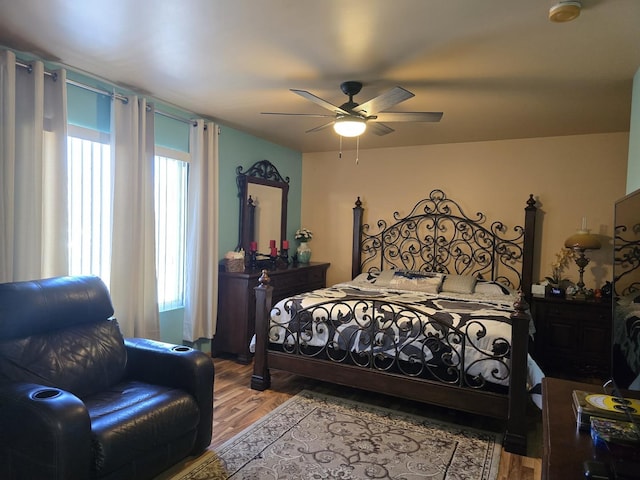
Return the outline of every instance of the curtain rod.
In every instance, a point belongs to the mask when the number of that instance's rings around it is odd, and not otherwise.
[[[119,94],[115,92],[109,92],[105,90],[78,82],[70,79],[66,79],[66,83],[96,93],[111,97],[119,100],[126,104],[128,103],[128,99],[126,96]],[[16,66],[24,68],[30,73],[32,72],[33,68],[31,64],[27,64],[17,61],[15,62]],[[57,79],[57,74],[44,70],[45,76],[50,76],[55,82]]]
[[[109,92],[105,90],[78,82],[70,79],[66,79],[66,83],[92,92],[120,100],[124,103],[128,103],[128,99],[126,96],[113,92]],[[170,114],[159,110],[155,110],[155,113],[185,123],[190,124],[197,127],[197,123],[192,119],[185,118]],[[32,65],[16,61],[16,66],[26,69],[30,74],[33,69]],[[45,76],[50,76],[55,82],[57,79],[57,73],[44,70]]]
[[[168,118],[185,123],[189,124],[193,126],[197,126],[197,122],[195,120],[186,118],[175,115],[159,110],[155,110],[154,114],[155,113],[165,117]],[[147,111],[149,111],[151,107],[147,105]]]

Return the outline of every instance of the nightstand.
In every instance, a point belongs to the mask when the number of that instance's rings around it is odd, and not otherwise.
[[[531,308],[536,330],[532,354],[546,375],[575,380],[594,379],[606,379],[610,377],[612,308],[609,299],[586,301],[546,297],[532,297]]]

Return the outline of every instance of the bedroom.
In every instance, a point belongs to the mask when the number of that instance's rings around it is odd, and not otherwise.
[[[353,201],[360,195],[367,209],[367,220],[388,216],[389,209],[412,205],[436,187],[441,189],[471,212],[478,210],[500,218],[513,227],[522,221],[522,205],[531,192],[539,199],[542,223],[534,265],[534,278],[540,279],[549,274],[555,256],[567,237],[579,228],[583,217],[587,217],[589,228],[609,239],[612,235],[614,201],[640,185],[638,146],[640,130],[637,112],[638,94],[634,99],[633,117],[631,105],[631,88],[635,77],[636,92],[640,91],[638,54],[635,50],[628,54],[636,63],[624,65],[629,74],[624,82],[614,84],[628,103],[611,105],[616,114],[615,125],[589,130],[539,129],[532,139],[527,133],[516,137],[496,135],[491,138],[468,137],[464,139],[438,141],[438,128],[447,124],[408,128],[422,138],[413,144],[377,146],[373,141],[364,136],[357,152],[354,140],[344,140],[340,159],[338,140],[329,132],[314,142],[324,142],[323,148],[315,149],[269,140],[236,122],[221,123],[220,148],[219,258],[236,247],[238,226],[235,169],[240,165],[247,167],[265,157],[273,162],[291,181],[288,227],[290,242],[297,227],[305,226],[313,230],[313,261],[331,261],[327,279],[329,285],[349,278],[350,243],[348,233],[351,228]],[[293,74],[292,79],[281,80],[276,91],[270,90],[280,104],[293,96],[287,89],[296,86],[332,96],[332,101],[339,101],[338,79],[325,80],[316,90],[317,79],[305,83]],[[591,262],[584,276],[588,288],[601,287],[611,276],[611,244],[605,244],[604,248],[589,254]],[[15,39],[0,37],[0,43],[22,51],[37,53],[47,49],[33,43],[29,34],[19,36],[14,26],[2,25],[2,31],[17,34]],[[406,109],[432,109],[435,98],[421,89],[415,99],[408,101]],[[307,124],[287,125],[271,118],[271,123],[297,137],[313,135],[303,133]],[[585,2],[585,8],[578,22],[600,13],[606,2]],[[492,111],[486,99],[464,96],[467,102],[478,110]],[[92,61],[94,69],[84,69],[112,81],[100,61]],[[489,96],[499,104],[517,102],[517,96],[499,95],[494,92]],[[168,327],[167,340],[180,342],[181,327]],[[15,6],[2,2],[1,10],[9,20]],[[304,112],[306,105],[299,100],[291,105],[291,111]],[[577,106],[570,117],[593,117]],[[491,119],[476,118],[476,128],[491,125]],[[577,268],[572,264],[566,273],[574,281],[577,277]],[[546,106],[526,103],[532,115]],[[171,71],[172,66],[165,71],[173,83],[180,76]],[[266,62],[257,59],[246,63],[264,68]],[[137,60],[129,57],[121,62],[130,67]],[[254,116],[264,107],[249,105]],[[528,115],[516,117],[526,126]],[[602,93],[610,93],[611,87],[603,84]],[[574,28],[575,24],[550,26],[564,28]],[[504,7],[504,2],[494,2],[493,8]],[[224,113],[213,111],[210,115],[224,117]],[[388,138],[401,134],[402,126]],[[425,102],[418,105],[412,102],[422,98]],[[288,107],[268,105],[274,109]],[[236,90],[227,85],[230,93]]]
[[[329,132],[301,134],[318,123],[312,119],[286,128],[280,119],[257,115],[261,109],[306,112],[306,104],[286,90],[298,83],[280,79],[281,88],[272,105],[244,101],[236,110],[248,113],[246,131],[226,104],[218,115],[233,119],[226,125],[221,121],[219,202],[219,257],[237,245],[237,207],[233,182],[235,167],[267,158],[292,179],[288,227],[290,237],[298,226],[306,225],[314,230],[314,259],[333,262],[328,274],[329,284],[347,278],[348,245],[340,242],[335,230],[349,224],[350,207],[358,194],[366,201],[374,218],[385,211],[385,205],[410,205],[434,188],[441,188],[464,205],[487,212],[503,212],[505,202],[521,203],[531,192],[540,200],[545,220],[533,277],[541,279],[550,273],[551,263],[566,237],[578,228],[586,215],[589,229],[611,238],[612,202],[639,185],[635,132],[629,133],[631,87],[638,67],[637,54],[632,48],[635,29],[626,30],[636,5],[632,2],[586,2],[581,16],[573,22],[554,25],[546,19],[547,10],[522,5],[514,18],[530,31],[528,38],[540,43],[537,50],[527,50],[541,75],[545,70],[560,89],[554,93],[542,82],[503,86],[499,96],[481,81],[474,92],[452,86],[461,100],[451,106],[440,125],[397,124],[396,132],[379,138],[363,135],[357,164],[354,140],[345,139],[340,160],[337,139]],[[26,11],[7,4],[2,7],[5,13],[0,44],[55,61],[60,55],[48,52],[44,44],[37,45],[35,33],[23,30],[31,24]],[[479,71],[489,74],[509,52],[500,52],[499,59],[491,56],[500,44],[515,42],[514,48],[524,48],[521,41],[503,39],[516,32],[495,27],[501,21],[492,19],[485,29],[494,29],[496,38],[487,37],[485,45],[471,50],[470,55],[488,55]],[[592,254],[585,280],[590,288],[599,287],[611,276],[608,244]],[[569,54],[600,87],[591,94],[588,80],[578,95],[562,89],[563,79],[576,67],[557,63]],[[107,72],[126,78],[125,73],[85,58],[75,51],[67,61],[81,65],[83,71],[112,81]],[[434,81],[433,92],[421,87],[415,98],[408,100],[402,110],[430,109],[444,92]],[[119,63],[149,91],[170,79],[154,73],[154,87],[141,74],[152,59],[140,58],[141,68],[133,73],[131,58]],[[503,2],[498,1],[485,11],[465,4],[440,11],[442,21],[461,8],[470,16],[481,15],[487,21]],[[424,63],[399,62],[396,67],[414,68],[407,75],[430,71],[429,63],[445,52],[436,47]],[[526,62],[500,74],[496,84],[532,74]],[[290,143],[266,140],[250,132],[258,131],[268,122],[275,138],[297,139]],[[68,19],[58,18],[62,29],[74,18],[92,18],[92,9],[65,12]],[[576,51],[588,30],[593,34],[590,57]],[[492,113],[495,120],[479,118],[477,109],[507,108],[507,103],[518,107]],[[464,124],[452,123],[463,100],[468,114]],[[56,12],[52,3],[31,20],[41,22]],[[471,32],[459,40],[469,42],[481,35],[470,24],[460,25]],[[447,68],[456,68],[461,79],[469,76],[469,67],[447,62]],[[324,84],[334,91],[329,100],[340,101],[337,80]],[[568,104],[554,105],[572,94],[578,102],[571,112]],[[519,208],[506,212],[505,220],[517,224]],[[92,33],[79,28],[62,44]],[[545,58],[544,51],[557,43],[557,57]],[[169,9],[158,12],[152,23],[160,26]],[[386,56],[411,43],[410,38],[403,38]],[[395,21],[403,17],[401,13],[378,7]],[[433,37],[413,31],[414,38],[431,43]],[[381,91],[381,86],[369,91],[365,85],[363,100]],[[353,56],[346,52],[332,60],[337,65]],[[165,98],[188,98],[170,88]],[[542,109],[535,95],[544,93],[548,102]],[[619,37],[603,25],[620,24]],[[608,62],[614,48],[619,51],[619,62]],[[269,22],[274,22],[280,5],[274,4]],[[607,66],[596,70],[588,66],[593,60]],[[241,44],[242,55],[250,55],[250,45]],[[176,58],[177,51],[167,46],[165,54]],[[608,69],[618,76],[615,80],[602,75]],[[55,38],[57,32],[42,29],[43,35]],[[136,54],[141,55],[149,45],[139,44]],[[194,71],[194,79],[213,73]],[[379,35],[395,31],[391,23]],[[315,81],[302,86],[320,94],[313,86]],[[573,265],[568,274],[575,278],[578,272]],[[359,11],[356,3],[344,15]],[[133,77],[121,82],[137,86]],[[517,137],[511,130],[520,123]],[[190,52],[196,64],[199,53]],[[245,16],[241,8],[232,15]],[[440,28],[431,35],[445,35]],[[550,114],[537,119],[546,108]],[[373,11],[368,12],[372,21],[377,18]],[[586,117],[592,124],[577,122]],[[124,8],[125,1],[111,7]],[[292,68],[290,76],[303,70]],[[597,115],[598,108],[609,115]],[[100,49],[111,46],[95,44]],[[131,41],[144,32],[132,35]]]
[[[494,101],[503,109],[508,102],[531,111],[517,116],[526,133],[512,138],[510,113],[495,114],[495,120],[463,126],[443,121],[437,125],[398,125],[395,133],[378,138],[364,135],[356,152],[354,140],[345,139],[341,159],[338,154],[339,141],[331,132],[302,135],[297,127],[285,128],[288,136],[311,144],[303,147],[301,143],[279,144],[247,132],[257,127],[238,128],[221,123],[219,201],[219,258],[236,247],[238,226],[235,168],[267,158],[292,179],[288,217],[289,241],[298,226],[306,225],[314,231],[313,260],[329,261],[328,284],[348,278],[349,245],[334,232],[350,229],[350,211],[356,196],[361,196],[373,219],[387,214],[387,206],[411,205],[435,188],[441,188],[463,205],[499,216],[513,226],[520,222],[520,207],[509,208],[507,204],[518,205],[532,192],[539,200],[543,218],[533,277],[539,280],[550,273],[551,265],[565,238],[578,228],[583,217],[587,217],[588,227],[607,238],[611,238],[613,201],[639,185],[637,170],[637,120],[629,126],[632,81],[638,67],[633,50],[626,49],[622,66],[606,63],[618,75],[628,72],[622,87],[602,86],[602,98],[608,98],[611,122],[565,128],[574,120],[595,116],[580,112],[588,105],[583,101],[565,116],[556,109],[562,92],[550,94],[545,88],[538,90],[528,81],[504,97],[509,102],[497,101],[494,94],[479,91],[465,93],[463,99],[475,98],[484,105]],[[541,49],[529,52],[540,62],[538,69],[550,68],[543,52],[546,44],[567,40],[563,55],[575,50],[586,29],[594,29],[600,19],[621,17],[632,4],[619,4],[608,13],[600,2],[586,3],[581,16],[575,22],[554,25],[546,19],[546,12],[527,7],[517,14],[523,17],[536,16],[533,34],[541,43]],[[47,58],[57,57],[34,43],[27,27],[31,20],[18,9],[6,10],[0,43]],[[594,252],[584,277],[588,287],[599,287],[611,277],[611,245],[606,243],[602,249]],[[609,46],[596,54],[605,63],[608,49],[632,42],[633,36],[617,38],[607,27],[600,29],[595,40]],[[436,87],[432,95],[427,87],[407,102],[405,109],[431,109],[439,91]],[[277,103],[287,102],[281,109],[297,111],[305,105],[285,88],[292,85],[281,78],[282,91],[277,94]],[[181,342],[180,316],[177,320],[164,323],[163,339]],[[252,120],[281,129],[281,120],[257,115],[257,108],[242,104],[242,112],[249,108]],[[547,126],[534,123],[545,90],[551,103],[544,104],[549,113],[541,119]],[[88,73],[105,72],[101,64],[73,57]],[[470,53],[491,52],[506,33],[491,23],[497,34],[484,49]],[[575,281],[578,269],[572,264],[566,274]],[[33,21],[42,21],[56,10],[37,14]],[[589,68],[589,74],[605,83],[607,78]],[[398,14],[381,6],[377,16]],[[557,68],[557,76],[568,75],[571,67]],[[462,67],[449,64],[463,77],[469,73]],[[516,64],[518,75],[524,75],[528,68]],[[489,63],[479,71],[487,71],[498,66]],[[479,33],[471,28],[466,42]],[[81,18],[92,11],[75,11]],[[587,108],[601,108],[601,100]],[[491,17],[491,11],[474,12]],[[333,82],[326,82],[327,88],[336,89]],[[89,35],[80,28],[75,35]],[[274,6],[270,22],[276,21]],[[177,54],[169,46],[166,54]],[[366,87],[362,95],[373,95]],[[263,107],[277,110],[277,104]],[[311,128],[316,120],[305,122]],[[339,64],[342,56],[331,60]],[[107,28],[109,22],[96,24]],[[141,53],[149,45],[141,44]],[[450,108],[462,108],[457,102]],[[499,10],[501,1],[492,6]],[[246,55],[250,45],[243,45]]]

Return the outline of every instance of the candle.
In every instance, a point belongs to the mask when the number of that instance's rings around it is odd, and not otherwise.
[[[284,240],[283,243],[283,249],[285,249],[285,250],[289,248],[289,244],[288,240]]]
[[[271,257],[276,257],[277,255],[277,250],[275,246],[273,247],[271,247]]]
[[[256,241],[252,241],[251,243],[250,241],[250,250],[255,252],[256,250],[257,252],[257,243]]]
[[[581,230],[584,231],[588,230],[587,229],[587,218],[588,217],[584,216],[582,218],[582,226]]]
[[[270,240],[270,248],[272,248],[272,249],[276,247],[276,241],[274,240]]]

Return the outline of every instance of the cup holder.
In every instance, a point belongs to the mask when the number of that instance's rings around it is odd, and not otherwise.
[[[42,389],[44,390],[39,390],[33,393],[32,396],[33,399],[41,400],[45,400],[55,398],[61,395],[63,393],[59,390],[55,389]]]
[[[188,352],[192,350],[192,348],[187,346],[176,346],[172,347],[172,350],[178,352]]]

